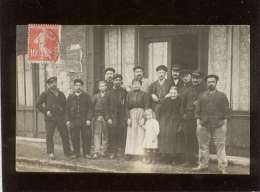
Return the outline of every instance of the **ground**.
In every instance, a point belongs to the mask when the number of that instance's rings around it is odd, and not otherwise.
[[[46,153],[46,147],[44,142],[34,142],[17,140],[16,145],[16,171],[43,172],[102,172],[125,173],[149,173],[182,174],[191,174],[195,173],[191,171],[191,167],[183,167],[179,165],[173,166],[169,164],[163,164],[147,165],[141,162],[137,161],[127,161],[123,159],[114,160],[106,159],[90,160],[84,159],[80,159],[74,160],[64,157],[61,146],[55,145],[55,152],[56,160],[52,161],[48,160]],[[249,166],[235,165],[229,165],[228,170],[229,174],[249,174]],[[209,170],[201,173],[208,174],[218,174],[217,169],[216,163],[212,162],[210,164]]]

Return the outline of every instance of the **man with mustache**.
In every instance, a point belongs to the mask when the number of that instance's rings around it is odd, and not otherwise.
[[[150,84],[149,80],[146,78],[144,78],[144,68],[140,66],[136,66],[133,68],[134,74],[134,79],[136,79],[142,82],[141,89],[142,91],[147,92],[148,92],[148,91]]]
[[[107,88],[107,91],[110,91],[113,87],[113,77],[115,73],[115,69],[111,67],[109,67],[105,69],[105,80]]]
[[[126,134],[127,111],[126,105],[126,101],[127,91],[122,87],[123,81],[122,83],[123,78],[121,74],[115,74],[113,78],[113,88],[109,91],[107,95],[106,110],[106,118],[109,126],[108,131],[109,138],[108,141],[108,150],[110,153],[110,158],[112,159],[116,157],[121,157],[123,154],[125,148]]]
[[[150,85],[149,90],[149,94],[150,94],[152,99],[151,100],[152,109],[153,109],[156,115],[156,118],[158,118],[158,111],[160,107],[161,103],[161,102],[169,92],[169,90],[171,86],[171,82],[166,78],[168,69],[165,65],[160,65],[156,68],[158,79]]]
[[[196,105],[195,113],[195,117],[197,120],[197,135],[199,146],[199,163],[198,167],[191,169],[194,171],[202,171],[208,169],[209,155],[209,143],[212,138],[216,147],[218,166],[219,171],[223,174],[227,174],[226,168],[228,163],[226,157],[225,144],[227,128],[227,120],[230,114],[229,103],[226,95],[222,92],[217,90],[216,87],[219,77],[216,75],[206,75],[207,90],[198,96],[198,101]]]
[[[202,74],[198,71],[194,71],[192,74],[192,85],[184,92],[182,97],[183,115],[182,127],[184,132],[184,147],[185,165],[192,165],[196,164],[197,160],[196,157],[198,149],[198,145],[196,135],[196,120],[194,116],[195,106],[196,106],[198,97],[200,93],[204,91],[203,87],[200,86],[199,80]]]
[[[179,92],[181,90],[183,86],[183,82],[181,78],[180,77],[180,68],[176,66],[173,66],[172,69],[172,86],[176,87]]]
[[[46,82],[47,86],[47,90],[42,93],[39,97],[36,103],[36,107],[39,111],[43,113],[45,117],[46,135],[47,152],[48,156],[51,160],[55,160],[54,151],[54,143],[53,138],[55,130],[57,127],[59,133],[62,140],[64,155],[66,156],[70,156],[71,154],[70,144],[69,141],[68,130],[65,125],[65,116],[66,98],[63,92],[60,91],[57,87],[57,77],[50,77]]]

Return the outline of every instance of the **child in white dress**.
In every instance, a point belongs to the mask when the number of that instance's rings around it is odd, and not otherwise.
[[[156,152],[158,148],[158,140],[159,128],[159,124],[157,120],[156,120],[154,116],[154,112],[150,109],[147,109],[145,112],[146,121],[144,125],[145,134],[144,139],[143,145],[145,153],[145,155],[144,162],[149,164],[150,163],[155,163]]]

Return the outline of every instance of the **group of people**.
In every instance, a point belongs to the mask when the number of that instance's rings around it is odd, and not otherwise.
[[[122,74],[115,74],[114,68],[105,68],[105,79],[98,82],[96,95],[90,96],[83,88],[83,81],[79,79],[74,79],[74,92],[67,97],[57,87],[57,77],[51,77],[46,81],[48,89],[39,96],[36,107],[45,115],[47,152],[50,159],[54,159],[54,146],[53,139],[54,131],[57,127],[61,137],[65,156],[72,158],[81,158],[80,146],[82,145],[83,157],[96,159],[101,157],[118,158],[123,158],[127,160],[141,160],[147,163],[168,162],[185,166],[195,166],[192,171],[202,171],[208,169],[209,153],[209,143],[212,138],[217,150],[218,166],[221,173],[226,173],[227,162],[225,148],[225,142],[227,127],[227,120],[229,116],[229,104],[226,95],[215,88],[219,79],[217,75],[208,75],[203,78],[200,71],[182,71],[177,67],[171,67],[171,77],[167,77],[168,67],[161,65],[155,68],[159,79],[151,83],[144,76],[144,68],[140,66],[133,67],[134,77],[131,86],[124,87]],[[72,143],[73,151],[70,146],[70,137]]]

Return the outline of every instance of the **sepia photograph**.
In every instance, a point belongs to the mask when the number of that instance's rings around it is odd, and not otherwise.
[[[230,175],[250,175],[250,25],[72,25],[36,24],[16,25],[16,140],[15,159],[17,172],[48,172],[113,173],[205,174]]]

